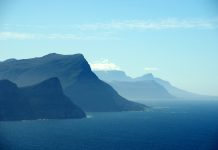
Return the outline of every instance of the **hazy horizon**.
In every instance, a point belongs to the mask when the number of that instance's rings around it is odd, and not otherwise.
[[[12,58],[17,58],[15,59],[38,57],[51,53],[69,54],[82,53],[90,64],[94,64],[102,69],[108,70],[122,70],[132,77],[140,76],[147,73],[152,73],[156,76],[165,80],[182,89],[201,94],[212,95],[218,95],[218,58],[218,43],[218,13],[216,9],[218,5],[215,0],[191,0],[177,1],[169,0],[163,1],[159,0],[153,1],[114,1],[102,1],[98,0],[88,1],[72,1],[68,0],[62,1],[47,1],[9,0],[0,2],[0,19],[0,61]]]

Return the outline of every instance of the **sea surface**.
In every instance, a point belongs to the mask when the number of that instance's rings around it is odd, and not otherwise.
[[[88,119],[48,120],[20,121],[0,122],[0,150],[218,150],[218,101],[207,100],[203,101],[178,101],[164,101],[151,104],[150,102],[151,108],[144,112],[125,112],[103,113],[88,113]]]

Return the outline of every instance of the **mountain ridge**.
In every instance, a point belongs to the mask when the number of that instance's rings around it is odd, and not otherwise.
[[[55,77],[59,78],[65,94],[70,97],[72,101],[86,111],[118,111],[139,110],[143,110],[147,107],[144,105],[129,101],[119,95],[111,86],[104,82],[99,79],[92,71],[88,63],[85,58],[82,54],[64,55],[53,53],[40,57],[27,59],[17,60],[10,62],[4,62],[0,64],[0,79],[6,78],[14,82],[20,86],[25,86],[37,83],[42,81],[48,78]],[[108,105],[108,109],[106,109],[106,104]]]
[[[85,113],[77,106],[71,102],[71,101],[68,97],[64,95],[60,82],[57,78],[51,78],[34,85],[23,87],[19,87],[14,83],[8,80],[0,80],[0,116],[0,120],[4,121],[9,120],[25,120],[46,119],[57,119],[78,118],[82,118],[86,117]]]
[[[132,83],[132,84],[136,81],[147,81],[152,80],[154,81],[167,90],[168,93],[178,99],[217,99],[217,97],[215,96],[210,96],[193,93],[185,90],[183,90],[174,86],[169,82],[159,78],[152,76],[154,75],[150,73],[134,78],[132,78],[128,76],[127,75],[128,79],[130,80],[126,80],[127,78],[125,77],[123,77],[123,79],[119,77],[120,78],[116,78],[116,73],[124,75],[127,74],[123,71],[120,71],[114,70],[112,71],[95,71],[95,72],[99,77],[100,79],[105,81],[109,83],[109,84],[114,81],[127,81]],[[119,91],[118,88],[117,90]],[[106,74],[108,75],[105,75]],[[111,74],[113,75],[110,75]]]

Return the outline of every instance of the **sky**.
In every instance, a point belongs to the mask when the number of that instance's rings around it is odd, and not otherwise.
[[[110,0],[39,0],[35,1],[25,0],[0,0],[0,62],[10,58],[15,58],[19,59],[37,57],[52,53],[69,54],[82,53],[94,69],[98,69],[109,70],[113,69],[125,71],[129,76],[136,77],[148,73],[152,73],[156,76],[169,81],[174,85],[180,88],[193,92],[210,95],[218,95],[218,1],[214,0]]]

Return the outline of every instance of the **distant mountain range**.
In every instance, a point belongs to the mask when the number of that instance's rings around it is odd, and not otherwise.
[[[143,110],[147,107],[145,105],[129,101],[118,94],[111,86],[106,83],[102,81],[92,72],[88,63],[82,54],[68,55],[62,55],[53,53],[45,56],[29,59],[15,60],[17,59],[10,59],[0,63],[0,79],[7,79],[15,83],[19,86],[27,86],[41,82],[50,78],[57,77],[60,81],[63,88],[64,93],[77,105],[86,111],[90,111],[94,112],[99,111],[127,111],[131,110],[138,111]]]
[[[189,92],[178,88],[172,85],[167,81],[155,77],[150,73],[151,74],[146,74],[140,77],[134,78],[127,76],[125,72],[116,70],[111,70],[113,71],[95,71],[96,75],[102,80],[108,83],[118,91],[118,93],[127,98],[132,99],[142,100],[145,99],[169,99],[173,98],[186,99],[217,99],[217,97],[209,96],[202,95]]]
[[[166,99],[176,98],[169,94],[168,92],[165,88],[159,85],[159,84],[152,80],[147,80],[143,81],[135,81],[131,82],[125,81],[113,81],[108,83],[114,88],[114,89],[118,91],[118,93],[126,98],[133,100],[137,100],[156,99]]]
[[[46,119],[56,119],[77,118],[84,118],[86,115],[80,108],[73,104],[69,98],[64,95],[60,82],[57,78],[52,78],[35,85],[20,88],[14,83],[8,80],[0,80],[0,121],[5,120],[23,120]]]

